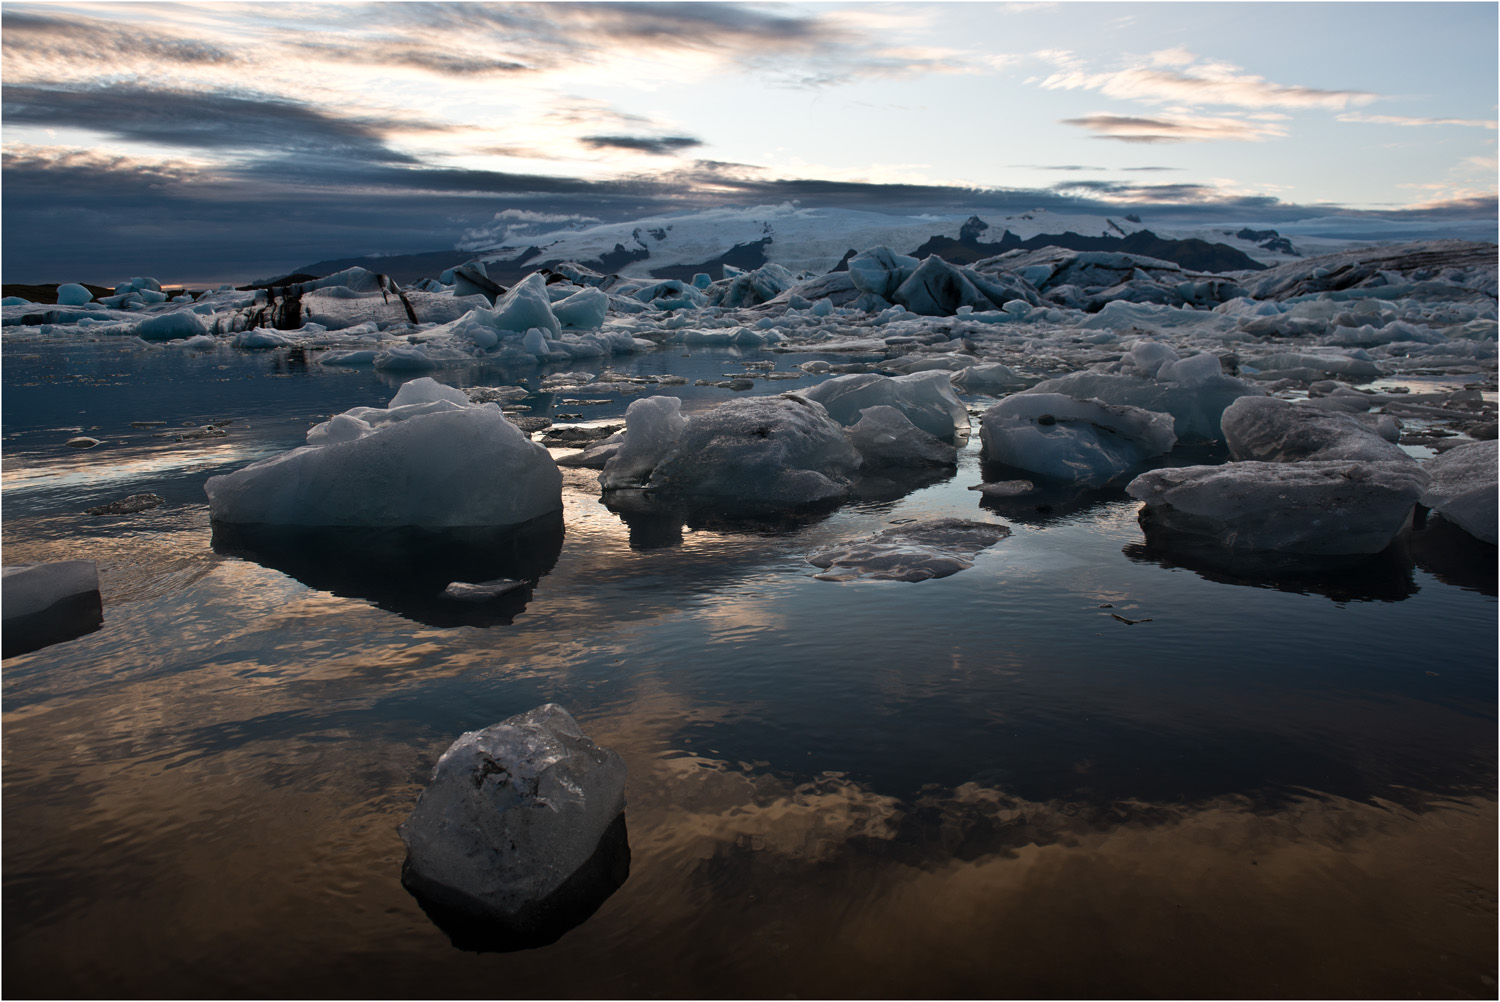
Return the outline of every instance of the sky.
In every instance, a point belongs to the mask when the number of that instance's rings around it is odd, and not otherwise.
[[[1491,3],[122,3],[4,3],[0,11],[1,253],[4,282],[115,281],[144,273],[172,282],[248,281],[328,258],[474,247],[519,222],[609,221],[712,206],[795,203],[904,213],[972,211],[1003,215],[1035,208],[1273,227],[1398,222],[1435,236],[1495,234],[1498,5]]]

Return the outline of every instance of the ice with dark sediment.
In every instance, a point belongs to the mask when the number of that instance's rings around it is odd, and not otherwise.
[[[1171,415],[1137,407],[1108,404],[1095,400],[1083,400],[1058,393],[1028,392],[1009,396],[985,411],[980,420],[984,456],[988,461],[1002,463],[1050,479],[1084,485],[1100,485],[1138,468],[1151,459],[1169,452],[1177,442]]]
[[[1478,539],[1491,544],[1497,544],[1497,521],[1500,517],[1497,507],[1497,441],[1492,440],[1462,444],[1450,449],[1422,464],[1431,478],[1426,492],[1419,498],[1422,504],[1434,510]]]
[[[888,528],[868,537],[821,547],[807,556],[808,562],[824,570],[814,576],[822,580],[845,581],[860,578],[912,582],[945,577],[972,567],[975,556],[981,551],[1008,537],[1012,530],[1001,524],[949,518],[940,518]]]
[[[1224,411],[1221,424],[1226,445],[1233,459],[1285,462],[1340,460],[1415,462],[1400,446],[1384,437],[1372,425],[1353,416],[1270,397],[1246,397],[1237,400]]]
[[[411,814],[397,828],[408,853],[402,874],[403,882],[422,899],[521,935],[531,934],[552,922],[555,909],[568,905],[556,899],[600,850],[606,834],[624,812],[627,769],[619,754],[588,739],[565,708],[549,703],[460,737],[441,755]]]
[[[1379,553],[1410,525],[1414,507],[1430,478],[1412,461],[1328,461],[1279,462],[1252,461],[1151,470],[1133,479],[1125,490],[1145,504],[1139,519],[1148,536],[1174,537],[1227,550],[1314,556],[1341,556]]]
[[[464,393],[425,377],[406,382],[387,407],[355,407],[316,426],[307,433],[308,445],[228,474],[209,478],[205,486],[214,520],[231,523],[284,525],[469,527],[514,525],[561,508],[561,474],[546,449],[533,443],[493,403],[471,404]]]

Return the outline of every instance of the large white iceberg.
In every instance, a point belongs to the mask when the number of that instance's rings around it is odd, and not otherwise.
[[[307,446],[206,481],[212,518],[229,523],[341,526],[500,526],[518,524],[561,508],[561,473],[545,448],[531,442],[493,403],[471,404],[463,393],[425,377],[405,383],[387,407],[356,407],[310,429]]]
[[[1062,394],[1029,392],[1008,397],[988,409],[981,417],[981,437],[986,458],[1047,477],[1083,485],[1101,485],[1172,449],[1176,442],[1171,415],[1135,407],[1106,404],[1096,400],[1080,400]]]

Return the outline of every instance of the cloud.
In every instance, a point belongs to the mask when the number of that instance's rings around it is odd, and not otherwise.
[[[1483,128],[1494,130],[1498,127],[1496,120],[1484,120],[1445,118],[1434,118],[1387,115],[1371,115],[1351,112],[1335,116],[1339,122],[1392,125],[1408,127],[1445,125]]]
[[[593,149],[622,149],[654,155],[674,155],[681,151],[704,145],[701,140],[686,136],[653,137],[593,135],[582,137],[579,142]]]
[[[421,70],[441,75],[462,77],[535,72],[536,67],[520,61],[476,54],[466,54],[450,43],[445,45],[427,45],[419,42],[374,40],[364,44],[326,41],[296,40],[294,44],[310,54],[329,60],[369,65],[373,64]]]
[[[256,149],[281,153],[297,151],[375,161],[411,162],[411,158],[385,146],[385,133],[413,129],[433,129],[430,124],[413,120],[341,117],[300,102],[253,92],[193,91],[160,89],[131,84],[83,86],[9,85],[0,90],[6,123],[84,129],[127,140],[206,150]]]
[[[70,14],[66,19],[6,9],[0,17],[0,47],[11,64],[6,75],[14,80],[16,66],[27,68],[40,64],[67,64],[97,66],[102,62],[114,67],[121,63],[145,63],[158,67],[163,63],[191,66],[230,64],[240,62],[240,57],[231,51],[201,39],[180,37],[158,31],[147,33]]]
[[[1104,114],[1100,113],[1077,118],[1063,119],[1061,123],[1087,129],[1095,134],[1092,138],[1144,144],[1193,141],[1256,141],[1286,135],[1281,126],[1268,122],[1228,116],[1190,118],[1174,116],[1141,117]]]
[[[1380,95],[1360,90],[1330,90],[1273,83],[1229,63],[1202,59],[1182,48],[1154,52],[1145,63],[1102,72],[1088,72],[1073,53],[1048,49],[1033,55],[1061,66],[1061,70],[1039,81],[1046,90],[1092,90],[1111,98],[1157,104],[1220,105],[1256,109],[1280,107],[1285,108],[1341,110],[1371,102]]]

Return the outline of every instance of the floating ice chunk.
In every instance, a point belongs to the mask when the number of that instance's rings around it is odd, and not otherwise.
[[[707,298],[703,292],[679,280],[666,280],[651,284],[632,293],[633,297],[640,302],[649,304],[660,310],[673,310],[683,308],[702,308],[708,304]]]
[[[1408,525],[1414,505],[1427,485],[1428,477],[1413,461],[1373,462],[1317,461],[1289,463],[1235,462],[1222,465],[1156,469],[1140,475],[1127,486],[1128,493],[1146,504],[1139,518],[1148,535],[1177,536],[1227,549],[1330,556],[1379,553]]]
[[[595,287],[590,287],[566,297],[551,305],[552,311],[563,328],[594,330],[601,326],[607,314],[609,303],[608,294]]]
[[[680,496],[722,499],[755,505],[770,504],[785,506],[842,498],[848,494],[849,482],[861,460],[840,426],[821,405],[789,393],[779,397],[759,397],[732,401],[690,417],[673,447],[655,467],[644,487]],[[627,411],[626,448],[631,446],[630,415]],[[602,482],[609,482],[611,470],[607,467]]]
[[[178,310],[148,318],[135,327],[134,334],[144,340],[153,341],[162,341],[189,338],[208,333],[208,328],[201,315],[191,310]]]
[[[1109,404],[1137,407],[1173,415],[1175,433],[1180,440],[1215,441],[1221,437],[1220,420],[1225,407],[1243,396],[1264,396],[1263,391],[1238,378],[1222,374],[1206,377],[1200,372],[1193,373],[1198,382],[1189,384],[1157,380],[1121,373],[1082,371],[1038,383],[1027,393],[1060,393],[1080,399],[1097,399]]]
[[[296,343],[292,338],[272,330],[261,329],[240,332],[235,335],[232,341],[234,347],[244,349],[265,349],[292,345]]]
[[[0,306],[9,306],[32,305],[31,301],[19,296],[12,295],[0,298]]]
[[[825,546],[809,554],[807,560],[815,566],[827,569],[814,577],[825,580],[850,580],[861,576],[879,580],[916,581],[945,577],[971,567],[977,553],[1011,535],[1011,529],[1001,524],[944,518],[897,526],[856,541]]]
[[[210,335],[202,334],[185,339],[171,342],[172,347],[190,351],[208,351],[217,348],[219,341]]]
[[[328,351],[318,356],[317,361],[324,365],[373,365],[378,352],[374,349],[360,349],[349,351]]]
[[[526,935],[552,923],[558,896],[600,850],[607,831],[621,819],[625,804],[626,765],[617,753],[594,744],[561,706],[549,703],[479,731],[465,733],[444,752],[410,816],[397,827],[408,854],[402,873],[403,883],[421,898]]]
[[[1419,501],[1480,540],[1492,544],[1497,543],[1497,490],[1497,441],[1491,440],[1457,446],[1425,462],[1423,466],[1431,477],[1430,485]]]
[[[457,601],[478,603],[489,601],[527,586],[527,581],[508,578],[500,578],[476,583],[456,581],[447,585],[443,593],[444,597]]]
[[[951,373],[950,381],[955,388],[961,392],[973,394],[994,394],[1022,389],[1032,385],[1036,380],[1017,373],[1008,366],[1001,363],[978,363]]]
[[[900,409],[886,405],[877,405],[863,409],[859,421],[847,429],[847,436],[859,453],[865,470],[883,467],[917,467],[937,465],[951,465],[956,462],[957,448],[936,438],[914,425]]]
[[[1269,397],[1244,397],[1231,404],[1223,413],[1221,424],[1225,441],[1234,459],[1286,462],[1310,460],[1414,461],[1403,449],[1384,438],[1368,425],[1352,416]]]
[[[896,407],[918,428],[942,440],[952,441],[956,433],[969,431],[969,417],[967,409],[954,391],[947,371],[928,371],[893,377],[870,373],[855,373],[830,379],[799,392],[803,398],[819,402],[838,423],[851,426],[859,420],[861,412],[870,406],[885,405]],[[819,350],[829,350],[820,344]]]
[[[524,332],[537,327],[554,337],[561,335],[561,325],[554,312],[547,293],[545,279],[539,272],[534,272],[518,283],[496,301],[490,322],[490,326],[503,331]]]
[[[1171,450],[1176,442],[1171,415],[1135,407],[1106,404],[1096,400],[1081,400],[1055,393],[1028,392],[1011,396],[988,409],[981,418],[981,437],[987,459],[1045,476],[1084,485],[1101,485]]]
[[[84,285],[73,283],[66,283],[58,286],[56,291],[57,297],[57,304],[63,306],[82,306],[93,300],[93,295]]]
[[[886,246],[879,246],[856,255],[848,261],[849,276],[857,290],[889,300],[898,287],[916,271],[919,263],[916,258],[896,253]]]
[[[414,526],[441,527],[514,525],[561,508],[561,474],[545,448],[533,443],[492,404],[468,404],[463,394],[424,378],[406,383],[388,408],[357,407],[309,431],[309,445],[206,482],[212,518],[229,523],[341,526]]]
[[[623,443],[605,465],[599,481],[605,490],[641,486],[648,480],[652,471],[677,444],[688,421],[680,412],[681,399],[674,396],[659,395],[633,401],[627,409],[625,437]]]
[[[0,614],[3,618],[3,656],[8,657],[61,642],[97,630],[103,620],[97,567],[94,561],[74,560],[39,564],[14,564],[3,567],[3,593],[0,597]]]

